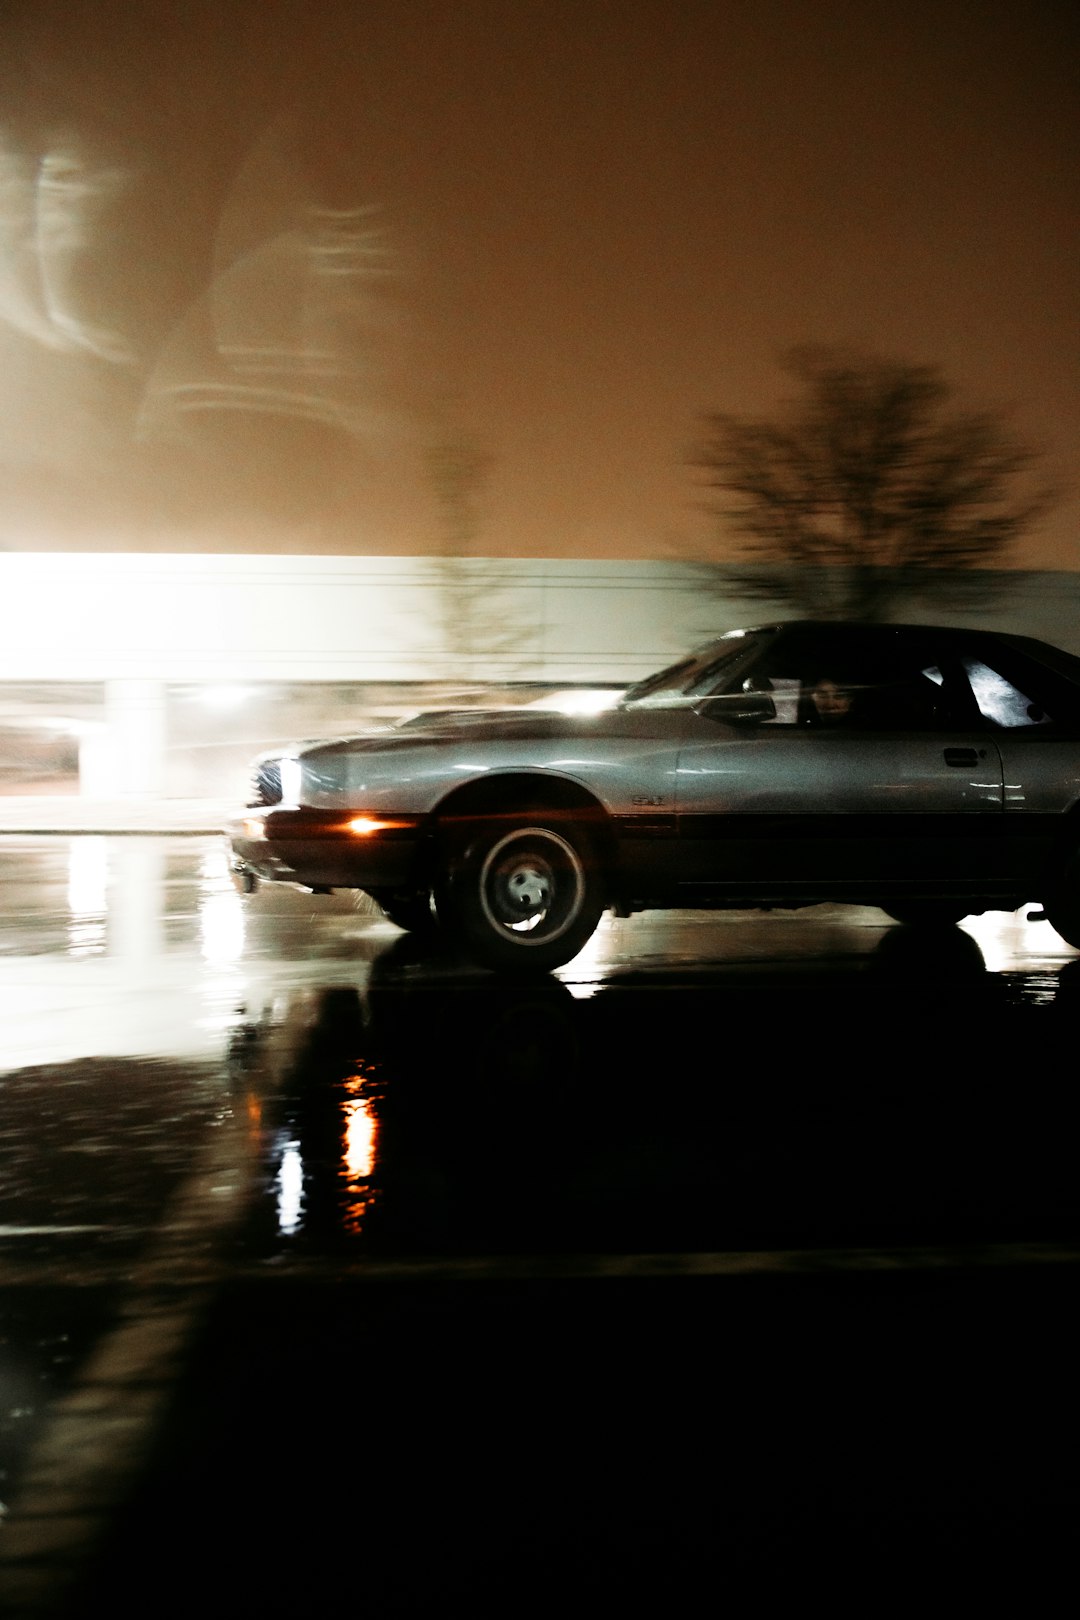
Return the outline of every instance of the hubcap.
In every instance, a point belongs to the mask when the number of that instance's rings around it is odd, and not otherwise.
[[[502,870],[497,876],[501,881],[495,897],[496,904],[503,900],[509,922],[520,921],[546,910],[550,902],[553,887],[551,870],[534,862],[527,862],[507,872]]]
[[[578,915],[585,890],[584,875],[578,854],[571,844],[548,828],[517,829],[498,841],[487,854],[480,876],[480,900],[486,918],[498,931],[533,944],[558,938]]]

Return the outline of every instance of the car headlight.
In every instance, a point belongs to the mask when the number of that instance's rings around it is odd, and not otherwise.
[[[298,758],[291,756],[283,756],[280,761],[280,775],[282,802],[287,805],[296,805],[300,803],[301,780],[301,766]]]

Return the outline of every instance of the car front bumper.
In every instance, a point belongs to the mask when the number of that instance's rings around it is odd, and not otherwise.
[[[348,888],[372,889],[401,887],[416,882],[422,845],[421,818],[405,816],[369,816],[360,811],[269,808],[253,808],[229,820],[224,829],[231,853],[230,868],[235,885],[248,893],[261,881],[288,883],[311,889]]]

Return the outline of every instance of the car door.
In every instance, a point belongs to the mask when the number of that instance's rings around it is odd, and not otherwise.
[[[1021,882],[1035,885],[1033,892],[1042,892],[1042,876],[1077,846],[1079,835],[1070,832],[1074,810],[1080,802],[1080,689],[1011,648],[989,640],[963,647],[961,661],[978,709],[1002,758],[1005,818],[1011,864]]]
[[[955,702],[958,677],[922,643],[904,650],[893,636],[880,655],[873,640],[847,648],[846,682],[856,701],[838,724],[806,710],[823,657],[809,646],[780,653],[754,684],[771,694],[775,714],[758,724],[729,724],[723,695],[700,701],[680,751],[677,766],[678,865],[687,896],[782,902],[816,897],[948,892],[951,887],[1005,883],[1008,873],[1004,834],[1002,761],[997,746],[972,706]]]

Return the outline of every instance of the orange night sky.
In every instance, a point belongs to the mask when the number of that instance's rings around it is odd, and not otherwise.
[[[176,549],[397,553],[432,550],[441,534],[425,456],[438,438],[467,439],[486,461],[473,548],[486,555],[663,558],[702,544],[710,532],[685,455],[708,408],[767,412],[783,394],[780,352],[802,341],[845,343],[940,367],[967,400],[1008,410],[1016,430],[1042,448],[1067,494],[1015,561],[1029,567],[1080,568],[1074,465],[1078,433],[1078,12],[1073,4],[862,0],[323,0],[319,4],[7,0],[0,26],[0,544],[12,549]]]

